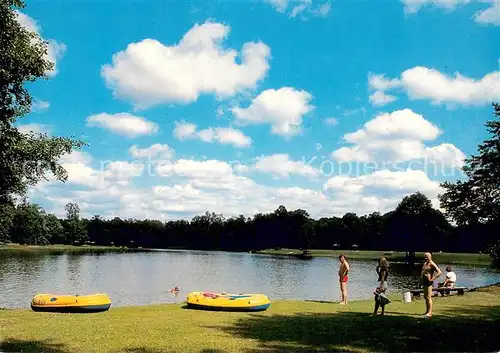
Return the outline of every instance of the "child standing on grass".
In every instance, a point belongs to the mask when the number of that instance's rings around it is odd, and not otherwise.
[[[377,281],[379,284],[374,293],[375,297],[375,306],[374,310],[373,315],[377,315],[379,307],[381,307],[381,314],[384,315],[385,311],[385,305],[391,302],[386,296],[385,293],[387,289],[387,281],[389,269],[389,264],[385,257],[380,257],[378,262],[378,266],[376,267],[376,271],[378,275]]]
[[[381,286],[377,287],[374,292],[373,295],[374,293],[375,306],[373,314],[374,316],[377,315],[378,309],[381,308],[381,315],[384,315],[385,311],[385,305],[389,304],[390,300],[386,297],[385,293],[387,289],[387,285],[383,286],[383,283],[381,283]]]

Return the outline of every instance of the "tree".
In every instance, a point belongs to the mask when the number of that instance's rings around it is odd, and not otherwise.
[[[66,239],[69,244],[80,244],[88,238],[88,232],[83,221],[80,218],[80,209],[77,203],[67,203],[65,207],[67,217],[64,224]]]
[[[46,237],[49,243],[59,243],[64,240],[64,229],[59,219],[53,214],[46,214],[45,218],[46,229],[47,233]]]
[[[65,206],[66,215],[68,220],[72,220],[76,219],[77,220],[79,219],[80,209],[78,204],[69,202]]]
[[[478,146],[478,154],[465,159],[463,170],[466,176],[466,180],[459,180],[454,183],[446,182],[441,185],[446,191],[438,196],[441,203],[441,207],[445,209],[447,216],[454,220],[459,226],[468,229],[470,233],[482,234],[483,246],[488,249],[493,259],[493,265],[500,268],[500,236],[498,230],[500,223],[500,119],[500,104],[494,102],[493,105],[495,119],[487,121],[485,124],[489,137]]]
[[[451,227],[442,213],[432,207],[431,200],[426,196],[420,192],[415,193],[404,197],[390,217],[390,227],[393,234],[393,239],[396,243],[397,248],[403,249],[409,253],[409,261],[414,262],[415,251],[435,251],[439,250],[445,245],[443,241],[451,231]]]
[[[11,231],[13,225],[13,221],[16,211],[14,206],[7,204],[0,204],[0,243],[11,241],[10,237]]]
[[[12,233],[11,238],[13,242],[21,244],[36,245],[45,245],[49,243],[48,238],[47,240],[48,234],[46,224],[46,212],[38,205],[25,202],[18,207],[13,220]]]
[[[22,133],[13,125],[17,120],[31,111],[32,97],[25,87],[26,83],[35,81],[40,78],[47,79],[47,71],[53,68],[53,64],[46,59],[47,43],[41,40],[37,33],[29,31],[20,24],[17,18],[16,10],[25,7],[23,0],[1,0],[0,5],[0,22],[3,26],[0,35],[0,99],[0,204],[12,203],[15,196],[24,196],[29,185],[34,185],[46,177],[49,172],[58,180],[63,181],[67,180],[67,173],[59,162],[59,158],[65,154],[71,153],[74,148],[81,148],[86,143],[71,138],[59,137],[50,137],[46,134]]]
[[[446,214],[459,225],[465,225],[477,223],[484,223],[500,220],[500,119],[500,105],[493,102],[494,113],[496,120],[487,121],[485,125],[488,132],[491,136],[478,146],[478,154],[465,159],[463,170],[467,178],[464,182],[460,180],[454,183],[448,182],[440,184],[446,191],[438,196],[441,203],[441,207],[446,210]]]

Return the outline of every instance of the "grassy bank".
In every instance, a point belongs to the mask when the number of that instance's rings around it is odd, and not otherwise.
[[[376,260],[381,256],[385,256],[389,261],[396,262],[402,262],[405,258],[405,252],[378,251],[362,250],[358,251],[354,250],[314,250],[314,249],[309,252],[312,257],[337,257],[343,253],[348,259],[359,260]],[[433,256],[434,261],[439,265],[458,264],[476,266],[490,266],[491,262],[491,258],[488,254],[470,253],[434,253]],[[260,254],[277,255],[296,256],[302,254],[302,251],[295,249],[289,249],[273,250],[269,249],[269,250],[255,252]],[[423,257],[423,252],[416,252],[417,261],[422,261]]]
[[[152,251],[149,249],[144,249],[109,246],[94,246],[50,245],[42,246],[28,245],[6,244],[0,246],[0,254],[2,251],[15,252],[25,252],[54,254],[73,253],[84,253],[125,252]],[[403,262],[405,258],[405,252],[380,251],[360,250],[324,250],[314,249],[309,251],[312,257],[337,257],[342,253],[346,255],[348,259],[359,260],[370,260],[375,261],[381,256],[385,256],[390,262]],[[488,254],[470,253],[435,253],[433,257],[436,263],[441,266],[445,266],[449,264],[456,264],[472,266],[489,267],[491,264],[491,259]],[[302,254],[302,251],[295,249],[286,249],[276,250],[270,249],[254,252],[258,254],[288,256],[298,256]],[[416,253],[418,263],[423,260],[423,253]],[[174,250],[173,248],[168,250]]]
[[[145,249],[128,248],[124,247],[104,246],[97,246],[93,245],[89,246],[83,245],[84,246],[61,245],[45,245],[43,246],[33,245],[6,244],[4,245],[0,245],[0,252],[4,251],[8,252],[43,253],[57,254],[68,253],[100,252],[114,252],[137,251],[149,251]]]
[[[262,313],[241,313],[209,312],[186,309],[180,304],[157,305],[142,307],[112,307],[108,312],[96,314],[59,314],[35,313],[28,310],[0,310],[0,351],[15,352],[47,352],[54,353],[87,352],[111,353],[126,352],[144,353],[177,352],[215,353],[300,352],[309,351],[392,352],[411,351],[444,352],[466,351],[470,352],[498,351],[500,344],[497,338],[500,331],[500,285],[461,295],[435,299],[434,317],[429,320],[421,318],[424,308],[422,299],[404,304],[398,296],[387,306],[387,316],[370,316],[373,306],[372,300],[352,302],[345,306],[333,303],[298,301],[274,301],[269,310]]]

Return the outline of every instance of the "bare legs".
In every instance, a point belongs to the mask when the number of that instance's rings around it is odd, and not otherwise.
[[[380,304],[380,302],[376,301],[375,302],[375,306],[373,314],[374,316],[377,315],[378,310],[381,306],[381,315],[384,315],[385,311],[385,305]]]
[[[424,289],[424,296],[426,307],[426,312],[424,315],[431,318],[432,314],[433,303],[432,298],[432,286],[426,286]]]
[[[338,304],[347,304],[347,283],[342,281],[340,281],[341,297],[341,302]]]
[[[432,310],[433,304],[432,299],[433,298],[429,297],[425,299],[426,303],[426,315],[430,317],[431,315],[432,317]]]

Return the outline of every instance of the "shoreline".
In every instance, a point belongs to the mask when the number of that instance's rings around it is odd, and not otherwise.
[[[114,306],[112,305],[108,312],[119,309],[125,310],[134,309],[148,309],[166,307],[174,308],[178,307],[183,308],[186,304],[185,300],[177,303],[156,303],[141,305],[126,305]],[[338,304],[338,301],[317,300],[311,299],[278,299],[274,300],[271,298],[271,305],[276,304],[305,304],[309,303],[332,304]],[[468,288],[465,295],[470,292],[472,293],[476,292],[487,291],[491,289],[500,288],[500,282],[496,282],[488,285]],[[393,302],[403,302],[402,296],[404,292],[409,290],[388,294],[389,299]],[[18,307],[12,308],[0,307],[0,311],[24,311],[33,312],[29,307]],[[353,299],[349,300],[349,303],[372,303],[374,299]],[[418,299],[412,298],[412,302],[416,300],[422,300]],[[456,294],[452,294],[451,297],[457,296]],[[185,298],[187,296],[186,292]]]
[[[41,253],[46,252],[72,253],[83,252],[150,252],[152,249],[138,248],[131,248],[123,246],[111,246],[89,245],[83,245],[79,246],[75,245],[55,244],[45,245],[31,245],[9,244],[0,245],[0,254],[2,251],[9,252],[37,252]]]
[[[283,256],[293,258],[334,258],[342,254],[346,255],[347,260],[354,260],[377,261],[380,256],[384,256],[390,263],[397,264],[405,264],[405,252],[401,251],[367,250],[334,250],[310,249],[307,255],[303,255],[302,251],[295,249],[282,249],[278,250],[270,249],[251,252],[255,254],[266,255]],[[433,253],[433,260],[440,265],[464,265],[482,267],[491,267],[491,258],[488,254],[472,253],[454,253],[444,252],[442,253]],[[416,264],[423,264],[423,252],[416,252]]]
[[[405,263],[405,252],[401,251],[367,250],[338,250],[310,249],[307,255],[304,255],[302,251],[298,249],[270,249],[250,251],[237,251],[214,249],[209,250],[191,249],[167,248],[149,248],[118,246],[84,245],[79,246],[59,244],[41,245],[4,244],[0,246],[0,255],[2,252],[9,253],[47,253],[51,254],[92,253],[120,252],[125,253],[150,252],[189,251],[199,251],[233,253],[247,253],[259,255],[285,257],[306,260],[317,258],[334,258],[343,253],[348,260],[369,261],[377,261],[380,256],[384,256],[391,263],[397,265],[401,265]],[[480,253],[433,253],[433,259],[439,266],[454,265],[459,265],[488,268],[487,267],[491,268],[492,260],[488,254]],[[416,252],[416,264],[422,264],[423,252]]]

